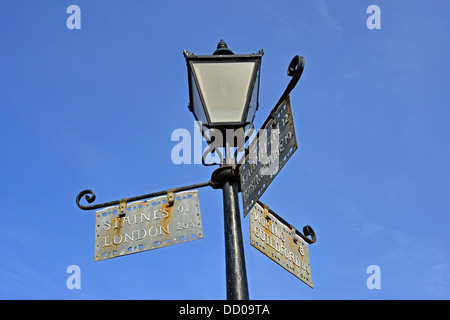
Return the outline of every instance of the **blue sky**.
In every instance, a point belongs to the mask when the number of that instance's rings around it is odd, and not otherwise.
[[[175,143],[170,134],[179,127],[194,132],[193,117],[188,110],[187,72],[182,50],[210,55],[221,38],[236,53],[252,53],[264,48],[261,73],[260,105],[254,125],[259,128],[287,85],[286,68],[296,54],[306,57],[305,73],[290,96],[299,148],[260,199],[298,229],[309,223],[317,233],[317,242],[309,247],[314,290],[250,246],[248,217],[242,221],[250,296],[254,299],[450,299],[450,148],[448,75],[449,71],[449,3],[445,1],[221,1],[47,1],[20,1],[4,0],[0,2],[0,124],[1,149],[0,212],[2,219],[0,230],[0,299],[225,299],[225,268],[222,199],[221,190],[199,189],[204,239],[100,262],[94,262],[95,212],[79,210],[74,199],[82,189],[94,189],[98,203],[210,180],[213,167],[173,164],[170,155]],[[69,30],[66,26],[67,6],[74,4],[81,8],[81,30]],[[381,30],[368,30],[366,7],[374,4],[381,8]],[[368,290],[366,267],[377,264],[381,271],[381,290]],[[66,288],[68,265],[79,265],[81,272],[81,290]]]

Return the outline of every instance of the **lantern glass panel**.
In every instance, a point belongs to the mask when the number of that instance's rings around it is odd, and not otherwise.
[[[222,62],[192,63],[193,70],[197,79],[198,90],[201,92],[209,117],[211,124],[216,123],[230,123],[234,122],[238,123],[242,122],[247,101],[249,97],[249,93],[253,75],[256,63],[252,61],[244,62]]]

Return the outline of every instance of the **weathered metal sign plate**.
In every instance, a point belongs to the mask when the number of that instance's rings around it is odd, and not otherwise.
[[[121,210],[120,206],[115,206],[96,211],[95,246],[95,261],[103,260],[153,249],[159,248],[203,238],[203,233],[199,202],[198,191],[187,191],[175,194],[173,203],[168,202],[168,197],[164,196],[128,204],[123,208],[124,216],[120,216]]]
[[[252,141],[249,147],[250,152],[246,157],[240,168],[240,177],[242,197],[243,201],[244,217],[247,215],[253,206],[259,199],[298,147],[296,139],[294,124],[289,96],[287,97],[269,117],[266,121],[264,126],[260,129],[260,133],[256,139]],[[265,161],[261,160],[268,159]]]
[[[258,202],[253,207],[250,212],[250,237],[251,245],[308,285],[313,288],[308,248],[307,243],[291,229],[291,227],[284,224],[278,219],[275,213]]]

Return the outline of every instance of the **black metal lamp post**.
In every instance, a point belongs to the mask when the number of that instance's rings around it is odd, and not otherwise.
[[[184,51],[188,70],[189,93],[190,99],[189,108],[201,125],[214,130],[219,130],[224,138],[226,129],[240,129],[252,124],[258,105],[259,83],[261,60],[263,54],[262,50],[255,54],[243,55],[235,55],[227,46],[222,39],[213,55],[200,56]],[[223,189],[225,236],[226,276],[227,300],[245,300],[249,297],[239,207],[238,191],[239,177],[235,165],[225,165],[223,162],[221,167],[214,171],[211,179],[215,188]],[[228,159],[227,163],[235,163],[234,159]],[[233,146],[240,149],[244,146]]]
[[[222,166],[214,171],[211,178],[213,184],[213,188],[221,188],[223,192],[225,248],[226,268],[226,291],[228,300],[249,300],[249,295],[246,268],[242,234],[240,213],[239,209],[238,188],[239,178],[237,172],[233,166]]]
[[[229,141],[225,141],[227,137],[226,133],[227,129],[240,130],[249,126],[253,128],[253,120],[258,107],[260,69],[263,50],[256,53],[244,55],[235,55],[221,39],[213,55],[197,55],[184,50],[187,65],[189,90],[189,108],[200,125],[201,131],[216,130],[221,133],[223,141],[209,141],[209,149],[202,157],[203,165],[211,165],[204,162],[204,155],[225,145],[225,160],[222,156],[219,168],[213,172],[210,181],[97,204],[92,204],[97,197],[91,189],[82,190],[76,197],[76,203],[81,210],[91,210],[116,206],[120,212],[119,218],[123,219],[128,203],[159,196],[166,195],[168,200],[174,202],[174,191],[178,192],[210,186],[215,189],[223,189],[226,268],[226,280],[227,300],[245,300],[249,298],[238,197],[240,181],[239,172],[241,164],[237,164],[237,152],[243,150],[249,152],[245,147],[245,139],[235,143],[234,138],[231,144],[235,144],[236,151],[234,155],[227,153]],[[287,73],[292,78],[279,100],[270,113],[263,127],[270,121],[276,122],[276,116],[278,109],[289,96],[289,94],[296,85],[302,74],[304,66],[304,59],[300,56],[295,56],[289,65]],[[310,240],[296,231],[308,243],[315,243],[315,236],[313,230],[307,229],[305,235],[312,235],[314,239]],[[84,198],[91,205],[83,205],[80,201]]]

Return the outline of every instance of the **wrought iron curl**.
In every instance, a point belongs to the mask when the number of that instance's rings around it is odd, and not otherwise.
[[[302,56],[298,55],[296,55],[291,61],[288,67],[287,74],[288,76],[292,77],[287,87],[278,101],[275,106],[275,108],[285,100],[293,89],[294,89],[302,74],[304,69],[305,64],[305,60]]]
[[[308,225],[307,225],[303,227],[303,234],[300,233],[301,236],[307,243],[312,244],[316,242],[316,236],[314,231],[312,227]],[[310,236],[311,236],[311,239],[307,237]]]
[[[95,193],[91,190],[89,189],[85,189],[78,194],[76,198],[76,202],[78,207],[84,210],[90,209],[90,206],[86,206],[81,204],[80,203],[81,198],[84,196],[85,200],[89,203],[91,203],[95,201],[96,197]]]

